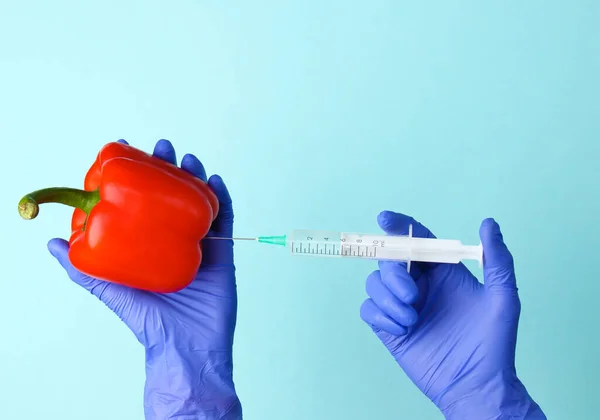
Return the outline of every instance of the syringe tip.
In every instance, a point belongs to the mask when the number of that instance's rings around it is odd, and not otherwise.
[[[282,235],[278,236],[259,236],[257,240],[261,243],[272,244],[274,245],[285,246],[287,245],[287,236],[285,235]]]

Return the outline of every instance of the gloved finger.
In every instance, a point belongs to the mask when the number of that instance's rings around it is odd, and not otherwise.
[[[65,270],[70,279],[77,284],[81,286],[95,296],[114,312],[123,320],[130,309],[134,300],[133,298],[134,290],[126,287],[95,279],[84,274],[77,270],[71,263],[68,256],[69,248],[68,242],[63,239],[55,238],[49,241],[47,246],[49,251],[56,259]]]
[[[484,261],[483,265],[484,271],[484,281],[486,288],[503,289],[513,291],[517,290],[516,280],[513,257],[504,242],[500,227],[496,221],[492,219],[487,219],[482,222],[480,229],[480,236],[484,252]]]
[[[181,168],[186,171],[197,177],[207,183],[207,177],[205,169],[203,165],[200,161],[195,155],[191,154],[186,154],[182,159],[181,164]]]
[[[380,227],[384,232],[390,235],[408,235],[410,226],[412,225],[412,236],[424,238],[435,238],[435,236],[424,226],[413,218],[403,214],[390,211],[383,211],[378,216],[377,220]],[[437,264],[431,263],[426,263],[416,262],[412,264],[410,274],[415,279],[419,278],[423,273],[430,269],[434,268]],[[402,265],[406,267],[406,263],[399,263]]]
[[[386,286],[382,280],[380,271],[378,270],[369,275],[366,282],[366,291],[369,296],[381,311],[387,316],[395,321],[399,325],[407,327],[414,325],[417,320],[418,316],[414,308],[404,303],[395,296]]]
[[[176,153],[174,148],[171,142],[165,139],[160,139],[156,144],[153,152],[153,156],[157,157],[170,163],[176,165],[177,160],[176,159]]]
[[[234,218],[231,198],[227,188],[221,177],[217,175],[212,175],[207,182],[217,197],[219,202],[219,213],[212,225],[210,231],[207,236],[226,238],[231,238],[233,234],[233,222]],[[203,239],[203,264],[233,264],[233,240],[209,239]]]
[[[397,298],[406,304],[410,305],[415,303],[419,296],[419,291],[415,281],[406,270],[406,266],[404,263],[400,263],[387,261],[379,261],[378,265],[381,273],[381,278],[383,283],[394,295]]]
[[[435,238],[435,236],[424,226],[413,218],[403,214],[390,211],[383,211],[377,216],[378,223],[382,230],[389,234],[396,235],[408,235],[409,231],[409,226],[412,225],[412,234],[414,237],[429,238]]]
[[[361,306],[360,311],[361,319],[377,332],[380,330],[396,336],[401,336],[406,335],[407,329],[397,323],[381,311],[372,299],[366,299]]]
[[[129,145],[129,144],[126,140],[122,139],[119,139],[117,142],[122,144]]]

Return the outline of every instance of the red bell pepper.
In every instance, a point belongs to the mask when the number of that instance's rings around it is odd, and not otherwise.
[[[26,219],[34,219],[39,211],[39,204],[52,202],[64,204],[75,208],[72,216],[69,258],[74,267],[85,274],[98,279],[148,291],[164,293],[176,292],[190,284],[197,274],[202,258],[201,240],[208,232],[219,211],[218,199],[207,183],[176,166],[128,145],[115,142],[104,146],[86,175],[83,190],[68,188],[49,188],[35,191],[25,196],[19,203],[19,214]]]

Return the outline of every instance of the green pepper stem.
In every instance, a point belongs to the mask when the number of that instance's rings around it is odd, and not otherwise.
[[[89,191],[64,187],[55,187],[38,190],[25,195],[19,202],[18,207],[19,213],[23,219],[29,220],[35,218],[39,212],[39,204],[48,203],[60,203],[65,205],[83,210],[88,215],[92,208],[97,204],[100,199],[99,190]]]

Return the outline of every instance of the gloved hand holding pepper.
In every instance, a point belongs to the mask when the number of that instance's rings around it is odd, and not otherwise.
[[[138,218],[148,224],[144,226],[156,235],[151,246],[160,241],[167,241],[172,253],[184,252],[182,265],[162,268],[164,275],[171,279],[182,279],[193,268],[193,282],[176,293],[156,293],[90,277],[77,270],[69,260],[69,243],[62,239],[52,239],[48,245],[49,250],[62,266],[72,280],[93,294],[126,323],[146,350],[145,414],[147,419],[165,420],[204,419],[237,420],[242,418],[241,405],[234,386],[232,370],[232,349],[237,310],[237,297],[232,240],[203,240],[200,268],[200,256],[194,247],[194,237],[212,236],[231,237],[233,228],[232,202],[227,189],[221,178],[215,174],[207,181],[204,167],[196,157],[188,154],[183,157],[180,168],[207,183],[218,202],[211,202],[211,191],[206,192],[206,201],[193,188],[202,188],[201,182],[192,187],[182,181],[169,202],[166,203],[159,184],[154,192],[144,191],[149,197],[159,201],[162,210],[153,212],[151,216]],[[117,261],[113,267],[99,266],[109,264],[109,260],[98,261],[96,266],[90,261],[79,261],[86,268],[119,278],[122,263],[135,272],[123,278],[131,286],[140,285],[149,289],[161,290],[161,279],[147,269],[158,266],[140,255],[138,260]],[[106,235],[118,234],[118,221],[128,217],[129,212],[148,211],[148,201],[124,203],[127,207],[116,210],[114,223]],[[156,144],[153,155],[176,166],[176,154],[170,142],[162,140]],[[106,196],[114,196],[119,184],[107,182],[103,189]],[[183,284],[178,280],[171,284],[167,280],[167,288],[179,289]],[[88,244],[101,239],[111,242],[109,238],[87,237]],[[88,248],[77,254],[83,258],[93,252]],[[220,209],[211,227],[212,216],[211,209]],[[167,182],[157,175],[150,181]],[[128,169],[113,167],[113,172]],[[189,201],[189,194],[196,194],[193,200]],[[178,215],[171,214],[173,210],[181,211]],[[98,213],[96,217],[112,217]],[[187,208],[190,203],[198,207]],[[188,238],[182,243],[178,238]],[[89,223],[103,222],[99,219]],[[202,223],[209,219],[208,226]]]
[[[369,298],[362,305],[361,314],[401,367],[422,392],[436,405],[448,420],[484,420],[491,419],[540,420],[547,418],[517,376],[515,368],[515,350],[520,307],[512,256],[506,246],[497,223],[489,218],[481,225],[480,234],[484,252],[484,284],[480,283],[463,264],[434,264],[414,263],[409,274],[404,263],[380,262],[379,269],[367,277],[366,288]],[[379,224],[386,233],[406,235],[410,224],[416,237],[434,237],[430,231],[411,217],[391,212],[384,212],[379,215]]]

